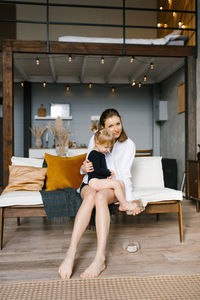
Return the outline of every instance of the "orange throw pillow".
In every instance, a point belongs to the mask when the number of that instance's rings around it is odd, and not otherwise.
[[[55,156],[45,153],[45,160],[47,164],[46,190],[48,191],[65,188],[66,187],[72,187],[76,189],[79,188],[83,178],[83,175],[80,174],[80,168],[82,164],[86,157],[86,154],[70,157],[63,157]]]
[[[47,168],[34,167],[30,166],[22,166],[12,165],[10,166],[9,167],[9,181],[7,186],[3,191],[2,195],[3,194],[10,191],[19,191],[17,190],[24,191],[37,191],[41,190],[44,184],[44,181],[47,170]]]

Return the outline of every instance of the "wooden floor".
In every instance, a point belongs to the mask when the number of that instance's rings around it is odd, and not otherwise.
[[[183,208],[184,244],[179,243],[179,235],[177,223],[177,214],[170,214],[160,215],[160,219],[157,223],[155,215],[148,215],[142,214],[136,217],[122,215],[117,218],[112,219],[107,251],[107,268],[101,275],[101,277],[134,276],[145,276],[167,274],[200,274],[200,213],[196,212],[195,203],[184,199]],[[57,272],[58,267],[62,260],[70,240],[73,222],[67,225],[50,225],[45,218],[27,218],[22,220],[21,225],[17,226],[16,219],[6,219],[5,224],[5,230],[4,247],[0,254],[0,282],[43,280],[47,280],[58,279]],[[72,278],[77,280],[80,274],[90,263],[95,254],[96,244],[96,236],[94,228],[93,230],[87,230],[80,244],[75,263],[74,272]],[[123,250],[123,243],[128,240],[134,240],[140,243],[141,249],[135,253],[129,253]]]

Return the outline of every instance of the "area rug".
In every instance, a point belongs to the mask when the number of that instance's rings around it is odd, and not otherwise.
[[[147,300],[187,300],[200,299],[200,275],[187,275],[183,276],[163,276],[141,277],[132,277],[104,278],[81,280],[58,280],[50,281],[28,282],[23,282],[4,284],[0,284],[0,299],[3,300],[78,300],[84,299],[85,300],[127,300]]]

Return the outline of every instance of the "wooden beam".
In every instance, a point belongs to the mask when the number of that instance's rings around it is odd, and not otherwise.
[[[13,56],[11,43],[8,41],[4,41],[2,47],[2,54],[3,76],[3,184],[5,188],[8,182],[9,171],[9,167],[14,150],[14,114],[13,91]]]
[[[69,54],[96,55],[107,55],[118,56],[123,55],[123,48],[121,44],[115,44],[93,43],[86,43],[64,42],[50,42],[50,49],[49,53],[53,54]],[[183,46],[151,45],[134,45],[126,44],[126,55],[129,56],[133,55],[144,56],[148,56],[181,57],[190,56],[195,54],[195,46]],[[20,41],[12,40],[13,52],[42,53],[47,53],[46,42],[42,41]]]

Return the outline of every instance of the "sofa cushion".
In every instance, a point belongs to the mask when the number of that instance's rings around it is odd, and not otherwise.
[[[55,156],[45,153],[45,160],[47,164],[46,190],[48,191],[52,190],[61,189],[67,187],[72,187],[77,189],[80,185],[84,176],[80,174],[80,168],[82,164],[86,157],[86,154],[70,157],[63,157]]]
[[[133,188],[164,188],[164,183],[162,166],[161,159],[163,158],[154,156],[152,157],[135,157],[133,164],[132,171]]]
[[[6,193],[10,191],[37,191],[41,190],[44,183],[44,181],[47,170],[46,168],[33,167],[27,166],[22,166],[12,165],[10,166],[9,167],[9,179],[7,187],[3,190],[3,193]]]
[[[39,167],[41,168],[43,164],[44,159],[31,158],[19,157],[13,156],[11,159],[11,161],[12,165],[25,166]]]

